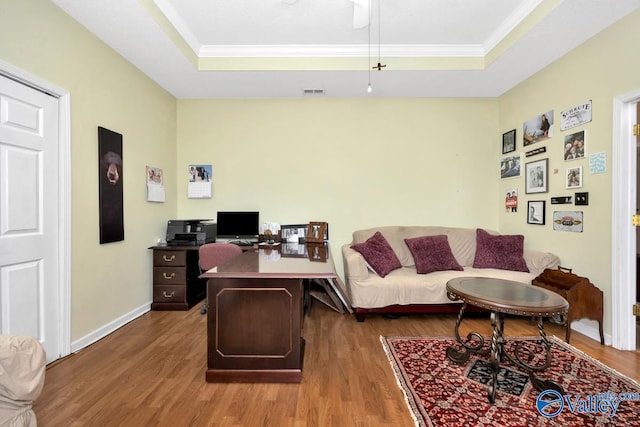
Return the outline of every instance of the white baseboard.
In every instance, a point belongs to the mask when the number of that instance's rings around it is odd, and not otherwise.
[[[580,333],[599,342],[600,342],[600,335],[599,330],[597,326],[595,327],[581,321],[572,322],[571,329]],[[611,336],[605,333],[604,336],[606,346],[611,344]],[[594,323],[597,325],[597,322]]]
[[[71,343],[71,352],[75,353],[103,338],[126,324],[146,313],[150,310],[151,303],[149,302],[116,319],[100,328]]]

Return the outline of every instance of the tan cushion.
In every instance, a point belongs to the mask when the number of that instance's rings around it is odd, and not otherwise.
[[[34,338],[23,336],[16,336],[0,335],[0,426],[35,426],[36,419],[31,407],[32,403],[40,394],[44,385],[46,359],[44,350],[39,342]]]

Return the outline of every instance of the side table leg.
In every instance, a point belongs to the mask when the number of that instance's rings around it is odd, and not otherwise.
[[[461,337],[459,331],[460,326],[467,303],[463,303],[458,315],[454,331],[456,339],[462,348],[462,351],[452,346],[446,349],[446,355],[451,361],[457,364],[465,364],[469,359],[470,353],[481,354],[485,355],[489,353],[489,350],[484,348],[485,339],[479,332],[469,332],[467,335],[467,341],[465,342]]]
[[[493,330],[490,352],[490,362],[492,369],[492,379],[489,385],[488,394],[489,403],[494,403],[498,384],[498,373],[500,369],[500,363],[502,359],[502,351],[504,343],[503,332],[503,328],[504,322],[502,316],[496,312],[491,312],[491,322]]]
[[[540,336],[541,336],[546,352],[546,356],[545,363],[535,369],[525,363],[516,355],[517,360],[521,362],[521,367],[529,368],[530,370],[529,375],[532,385],[540,392],[550,389],[557,391],[564,396],[564,389],[557,383],[553,381],[540,379],[535,374],[536,371],[541,371],[549,367],[551,363],[552,354],[551,349],[551,344],[548,339],[544,330],[543,320],[541,316],[537,318],[537,324]]]

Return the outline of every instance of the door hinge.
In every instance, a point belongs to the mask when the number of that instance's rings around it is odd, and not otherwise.
[[[636,136],[640,136],[640,124],[637,124],[633,125],[633,135]]]
[[[640,226],[640,215],[638,214],[634,214],[632,217],[632,225],[636,227]]]
[[[633,315],[637,317],[640,317],[640,303],[635,303],[633,306]]]

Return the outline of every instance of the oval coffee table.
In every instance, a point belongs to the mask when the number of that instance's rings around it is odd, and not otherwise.
[[[498,372],[502,361],[505,356],[514,364],[528,372],[532,385],[539,391],[552,389],[564,394],[562,387],[554,382],[536,377],[535,372],[541,372],[550,366],[552,357],[551,346],[545,334],[542,318],[557,315],[566,315],[569,305],[563,297],[545,289],[522,283],[501,279],[477,277],[460,277],[448,281],[446,286],[448,298],[454,301],[459,300],[463,301],[455,326],[455,336],[462,349],[451,347],[447,348],[446,353],[449,359],[455,363],[462,364],[467,362],[471,353],[490,356],[490,362],[492,369],[492,378],[489,384],[488,397],[492,404],[495,400]],[[535,354],[535,350],[525,347],[524,342],[518,342],[512,354],[505,350],[503,333],[505,314],[532,317],[536,318],[538,330],[546,353],[544,363],[537,365],[526,362],[520,355],[524,353],[530,360]],[[460,337],[459,328],[467,303],[492,311],[490,317],[493,330],[490,347],[484,349],[485,339],[479,332],[468,332],[466,341]]]

